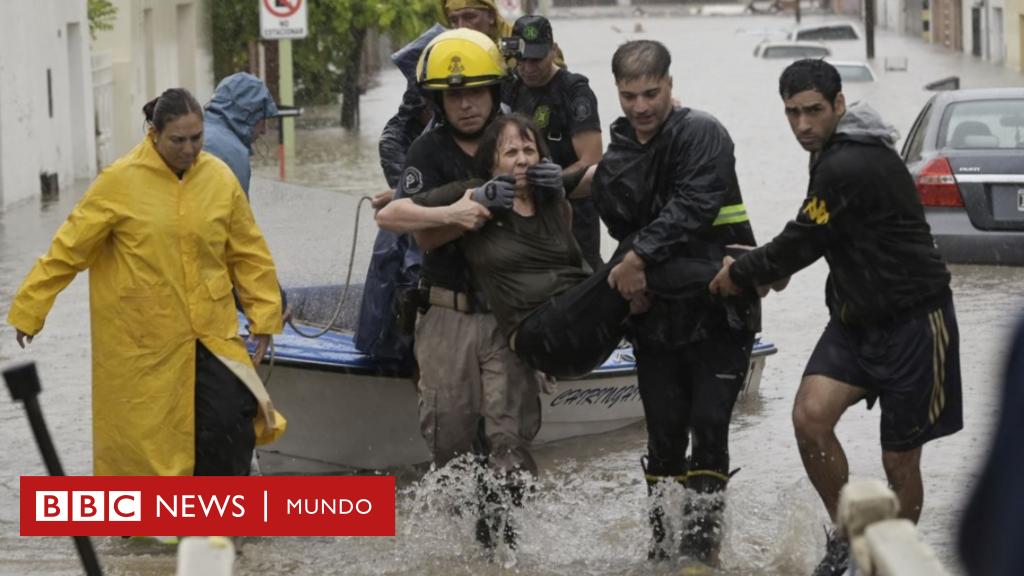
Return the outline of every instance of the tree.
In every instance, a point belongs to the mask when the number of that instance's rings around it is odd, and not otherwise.
[[[433,24],[440,15],[440,3],[436,0],[306,0],[309,36],[295,42],[293,55],[297,104],[322,104],[336,101],[338,94],[342,95],[341,121],[344,128],[358,127],[361,78],[361,65],[368,35],[372,32],[389,35],[397,45],[415,38]],[[210,0],[215,76],[217,81],[230,74],[247,69],[251,55],[250,46],[259,40],[259,0]]]
[[[110,0],[88,0],[87,11],[91,36],[95,39],[97,31],[108,31],[113,29],[113,25],[117,12],[117,8],[111,4]]]
[[[348,129],[357,128],[359,123],[359,100],[361,67],[368,34],[372,31],[387,35],[400,42],[414,38],[431,26],[439,14],[439,3],[435,0],[322,0],[309,6],[309,38],[297,43],[295,54],[297,76],[301,69],[302,89],[315,99],[318,89],[329,89],[331,94],[342,94],[341,125]]]
[[[250,44],[260,40],[259,16],[259,0],[211,0],[206,3],[209,7],[211,20],[211,32],[213,40],[214,73],[216,82],[236,72],[249,70]]]

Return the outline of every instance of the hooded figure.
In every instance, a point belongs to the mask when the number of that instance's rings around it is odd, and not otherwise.
[[[486,34],[498,45],[501,38],[511,36],[512,30],[512,25],[503,18],[500,13],[494,0],[439,0],[442,13],[445,17],[441,23],[457,28],[448,21],[448,11],[460,10],[469,8],[486,10],[490,11],[493,16],[494,22],[488,31],[477,30]]]
[[[278,108],[264,82],[250,74],[242,72],[224,78],[217,87],[212,99],[205,109],[205,149],[228,164],[238,179],[248,197],[251,173],[252,142],[264,132],[262,121],[278,116]]]
[[[397,360],[410,367],[414,365],[412,350],[413,339],[411,334],[403,333],[395,322],[402,293],[418,284],[422,254],[409,235],[379,229],[374,244],[373,251],[367,273],[354,342],[356,349],[377,358]],[[382,168],[389,187],[397,190],[408,150],[412,143],[428,127],[421,121],[421,113],[427,108],[416,82],[416,65],[424,49],[437,36],[447,30],[441,24],[436,24],[418,38],[394,53],[391,59],[407,80],[408,85],[398,112],[385,126],[378,146]]]

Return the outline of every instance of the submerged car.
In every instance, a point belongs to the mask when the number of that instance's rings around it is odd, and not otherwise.
[[[789,59],[793,60],[805,58],[822,58],[830,56],[832,53],[830,49],[824,45],[816,42],[776,42],[764,41],[755,48],[754,56],[758,58],[773,59]]]
[[[1024,265],[1024,88],[990,88],[941,92],[932,97],[925,105],[916,120],[903,146],[902,156],[915,180],[936,245],[948,263]]]
[[[848,61],[836,61],[828,60],[837,70],[844,85],[850,83],[875,82],[876,78],[872,68],[866,62]]]
[[[857,28],[854,24],[847,22],[837,22],[834,23],[801,27],[794,30],[789,34],[789,39],[797,41],[821,41],[844,40],[857,40],[861,37]]]

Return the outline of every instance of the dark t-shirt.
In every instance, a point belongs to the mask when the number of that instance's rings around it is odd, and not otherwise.
[[[402,195],[416,200],[417,195],[434,188],[473,176],[473,158],[462,150],[445,124],[418,137],[409,149],[400,184]],[[420,275],[431,284],[459,292],[469,293],[475,291],[462,255],[454,242],[424,254]]]
[[[572,142],[573,136],[588,131],[601,131],[596,97],[585,76],[559,69],[546,85],[534,88],[527,87],[518,79],[512,84],[504,100],[514,112],[518,112],[531,116],[544,137],[549,148],[554,162],[564,168],[573,164],[579,160]]]
[[[543,202],[537,204],[536,215],[526,218],[511,210],[493,212],[494,217],[479,230],[465,234],[457,242],[475,279],[494,313],[503,332],[508,336],[533,312],[590,275],[590,268],[584,263],[582,253],[556,204]],[[466,189],[483,184],[482,180],[458,183],[415,196],[412,201],[423,206],[440,206],[449,205],[461,199]]]

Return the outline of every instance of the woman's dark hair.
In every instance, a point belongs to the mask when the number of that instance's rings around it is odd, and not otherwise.
[[[550,153],[543,137],[530,117],[520,113],[514,113],[498,116],[483,133],[474,158],[478,175],[489,180],[496,165],[497,150],[507,126],[516,126],[521,138],[535,142],[540,158],[550,158]]]
[[[165,91],[158,97],[145,104],[143,108],[146,121],[154,127],[157,132],[162,132],[167,123],[177,118],[191,114],[198,114],[202,119],[204,110],[196,99],[186,88],[172,88]]]
[[[829,103],[834,105],[837,96],[842,90],[841,78],[836,68],[827,62],[819,59],[802,59],[794,62],[787,67],[782,74],[779,81],[779,92],[784,101],[801,92],[812,90],[818,91]]]

